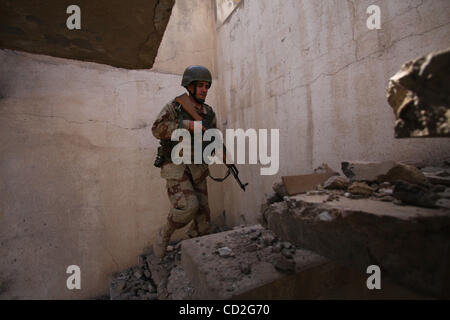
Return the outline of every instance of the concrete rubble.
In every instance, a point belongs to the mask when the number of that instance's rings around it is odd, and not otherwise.
[[[427,167],[419,168],[401,163],[390,162],[374,163],[344,161],[342,165],[343,171],[350,182],[332,184],[328,181],[303,194],[292,197],[285,196],[281,201],[275,202],[268,201],[262,208],[264,225],[280,237],[302,248],[312,251],[350,267],[363,268],[373,264],[378,265],[388,277],[403,288],[432,297],[450,298],[450,215],[449,196],[450,190],[442,181],[433,177],[447,178],[450,167],[448,160],[438,167]],[[343,177],[333,177],[330,179],[348,181]]]
[[[171,249],[162,260],[154,256],[152,252],[147,253],[140,256],[138,265],[117,274],[113,275],[110,286],[110,300],[186,300],[190,298],[193,293],[194,289],[187,278],[181,263],[181,245],[179,242],[173,245]]]
[[[110,287],[110,300],[180,300],[241,299],[245,300],[276,299],[374,299],[418,298],[422,297],[384,279],[384,292],[369,291],[365,289],[365,273],[360,270],[352,270],[340,263],[334,262],[309,250],[302,249],[287,241],[283,241],[271,231],[259,225],[247,226],[240,226],[231,231],[222,232],[206,236],[182,241],[172,246],[173,250],[161,261],[150,252],[139,257],[139,265],[114,275]],[[326,221],[332,216],[327,213],[321,213]]]
[[[266,196],[268,201],[262,206],[262,225],[238,226],[230,230],[217,229],[214,234],[170,244],[165,257],[161,261],[150,252],[139,257],[139,265],[117,274],[111,280],[110,299],[179,300],[206,299],[332,299],[336,298],[365,299],[410,298],[450,298],[450,188],[438,178],[447,179],[450,175],[450,161],[446,160],[440,166],[428,167],[390,161],[382,163],[354,161],[342,161],[342,170],[346,176],[334,175],[302,194],[289,196],[283,182],[276,182],[273,187],[274,193]],[[378,294],[365,289],[366,268],[371,265],[379,265],[383,273],[384,290]]]
[[[139,265],[114,275],[110,287],[110,300],[164,300],[225,299],[237,298],[241,299],[304,298],[316,298],[333,288],[342,286],[349,281],[345,269],[310,251],[298,249],[290,243],[281,241],[270,231],[259,225],[248,227],[240,226],[233,230],[182,241],[172,246],[173,250],[161,260],[150,253],[139,256]],[[317,272],[321,277],[315,276],[316,281],[309,280]]]
[[[150,300],[244,299],[355,299],[450,298],[450,188],[428,177],[448,177],[450,161],[446,161],[440,166],[418,168],[409,164],[390,162],[377,163],[344,161],[342,165],[345,176],[333,176],[305,193],[289,197],[281,181],[274,184],[274,193],[267,196],[267,201],[262,207],[262,225],[237,226],[227,231],[217,228],[214,234],[169,244],[166,255],[161,261],[150,252],[140,256],[138,265],[115,275],[111,282],[110,299],[131,300],[137,299]],[[383,291],[373,293],[365,287],[367,277],[366,268],[371,265],[379,265],[383,274]]]
[[[447,198],[446,190],[449,185],[450,179],[450,168],[448,161],[444,161],[440,167],[424,167],[420,169],[412,165],[391,161],[380,162],[344,161],[342,164],[342,171],[352,183],[348,189],[349,197],[355,198],[355,195],[366,196],[368,197],[373,196],[375,200],[392,201],[398,204],[407,204],[430,208],[441,207],[448,208],[445,201],[441,201]]]
[[[189,279],[196,289],[193,298],[198,299],[310,299],[317,298],[329,291],[346,283],[348,276],[338,276],[345,274],[342,267],[329,261],[323,257],[307,250],[300,249],[288,242],[281,241],[270,231],[263,228],[259,225],[243,227],[234,230],[183,241],[182,246],[182,264]]]
[[[342,164],[342,171],[347,177],[353,181],[380,182],[393,182],[398,180],[402,180],[417,184],[428,184],[427,178],[425,176],[420,170],[413,166],[392,161],[378,162],[370,162],[356,161],[350,162],[345,160]]]
[[[444,51],[431,53],[418,59],[408,62],[402,66],[401,70],[390,79],[387,96],[389,103],[393,109],[396,118],[395,127],[395,134],[396,138],[424,137],[450,137],[450,76],[448,72],[450,68],[450,48]]]

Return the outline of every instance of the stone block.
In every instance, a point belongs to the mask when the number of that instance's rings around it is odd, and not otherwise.
[[[281,239],[289,241],[296,245],[353,268],[364,269],[371,265],[378,265],[384,273],[396,284],[418,293],[441,298],[450,298],[450,210],[421,208],[406,205],[398,206],[391,203],[368,199],[354,200],[342,197],[337,201],[323,203],[327,195],[299,195],[291,198],[289,203],[285,201],[271,205],[265,212],[268,228],[278,235]],[[332,219],[321,219],[320,215],[326,211]]]
[[[311,251],[296,248],[289,244],[289,249],[295,253],[289,258],[279,252],[273,252],[273,246],[262,244],[257,250],[248,252],[247,248],[261,237],[263,239],[268,231],[258,225],[182,241],[182,265],[195,290],[194,299],[314,299],[333,289],[337,288],[347,283],[349,274],[345,268],[338,265]],[[225,246],[234,252],[234,256],[221,257],[217,250],[217,246],[221,247]],[[286,247],[278,243],[278,247]],[[254,234],[260,234],[255,239]]]
[[[344,161],[342,164],[342,172],[352,181],[384,182],[388,182],[392,183],[401,180],[416,184],[422,184],[426,185],[429,184],[427,179],[423,173],[418,169],[412,166],[392,161],[376,162],[354,161]]]
[[[413,60],[406,63],[402,66],[400,71],[390,79],[388,89],[388,101],[393,109],[396,118],[395,127],[395,138],[425,137],[450,137],[450,76],[448,71],[450,67],[450,49],[444,51],[431,53],[418,59]]]
[[[175,1],[171,0],[159,1],[155,0],[143,1],[133,0],[122,2],[102,0],[91,1],[87,0],[80,0],[75,3],[81,10],[81,30],[71,30],[65,26],[66,11],[69,6],[67,2],[56,0],[47,0],[45,4],[23,0],[14,0],[13,6],[7,1],[0,2],[0,19],[5,26],[1,31],[1,48],[5,48],[65,58],[108,64],[117,67],[132,69],[148,69],[152,67],[172,11]]]

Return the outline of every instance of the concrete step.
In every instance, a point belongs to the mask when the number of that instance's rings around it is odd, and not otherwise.
[[[399,206],[392,203],[368,199],[349,199],[345,197],[338,197],[331,200],[328,195],[300,195],[293,197],[285,198],[284,201],[268,205],[262,210],[268,228],[281,238],[357,270],[364,270],[371,265],[376,265],[381,268],[383,279],[387,276],[396,284],[422,295],[440,298],[450,298],[450,209],[430,209],[411,206]]]
[[[366,282],[368,276],[365,269],[353,270],[331,261],[311,251],[298,248],[288,242],[280,242],[273,232],[256,225],[183,241],[173,246],[166,256],[161,260],[150,253],[140,256],[138,265],[116,275],[111,284],[111,300],[142,299],[146,300],[247,299],[255,300],[272,299],[407,299],[423,298],[392,283],[383,276],[383,290],[368,290]]]
[[[192,285],[196,289],[192,299],[313,299],[318,298],[333,290],[351,282],[351,275],[346,268],[340,266],[311,251],[296,248],[288,243],[279,242],[273,234],[259,225],[255,225],[234,230],[183,241],[181,245],[181,260],[183,268]]]

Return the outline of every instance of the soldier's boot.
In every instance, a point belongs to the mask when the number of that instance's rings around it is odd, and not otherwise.
[[[155,255],[159,258],[163,258],[165,255],[167,247],[171,237],[175,230],[176,229],[172,227],[167,223],[166,225],[159,229],[154,243],[153,246],[153,251]]]

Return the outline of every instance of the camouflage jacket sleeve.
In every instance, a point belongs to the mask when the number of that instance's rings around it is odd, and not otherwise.
[[[177,118],[177,114],[173,102],[166,104],[159,114],[152,127],[152,133],[156,138],[161,140],[166,139],[170,140],[173,131],[179,128],[179,121]]]

